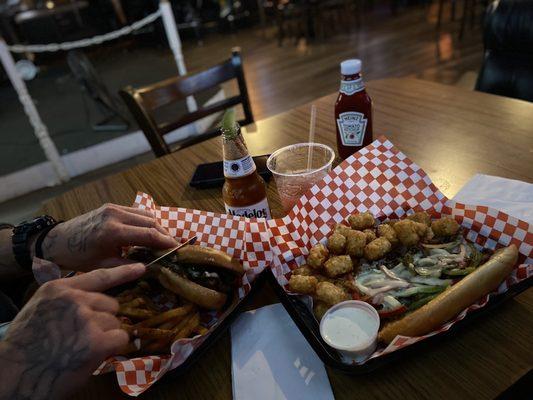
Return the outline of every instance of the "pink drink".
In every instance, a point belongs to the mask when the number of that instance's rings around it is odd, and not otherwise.
[[[285,147],[274,152],[269,158],[267,162],[267,166],[274,176],[283,209],[287,213],[291,210],[305,192],[325,177],[330,170],[335,155],[332,149],[325,145],[317,143],[303,143]],[[309,150],[310,146],[312,158],[311,168],[307,169]]]

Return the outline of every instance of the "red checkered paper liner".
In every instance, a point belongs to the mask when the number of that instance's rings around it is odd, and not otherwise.
[[[333,225],[342,221],[353,212],[369,210],[380,219],[397,218],[412,212],[426,210],[436,217],[442,214],[454,216],[468,232],[468,239],[484,247],[490,248],[515,243],[520,249],[522,263],[497,291],[505,292],[511,285],[532,276],[533,235],[527,223],[486,207],[463,205],[447,199],[432,183],[427,175],[416,165],[384,138],[380,138],[345,161],[305,194],[291,212],[284,218],[267,221],[181,208],[158,206],[150,195],[139,192],[135,200],[135,206],[152,210],[160,224],[175,237],[183,241],[196,234],[198,244],[222,250],[242,260],[245,272],[239,292],[240,299],[247,294],[254,279],[264,268],[271,267],[280,284],[285,287],[291,270],[304,262],[310,248],[315,244],[324,240],[331,230]],[[95,375],[115,370],[121,390],[134,397],[145,391],[168,371],[181,365],[207,338],[208,334],[190,339],[182,339],[172,345],[171,354],[167,356],[151,356],[128,359],[121,357],[111,358],[101,365]],[[385,349],[380,350],[371,357],[377,357],[405,346],[447,329],[472,309],[484,306],[487,301],[487,296],[436,332],[419,338],[397,338]]]
[[[169,233],[183,242],[193,236],[197,237],[196,244],[215,248],[224,251],[242,261],[245,272],[238,293],[240,300],[248,293],[255,278],[271,261],[272,257],[270,250],[270,236],[265,219],[253,219],[190,209],[172,207],[158,206],[150,195],[143,193],[138,193],[133,206],[153,211],[157,221],[170,232]],[[114,357],[105,361],[93,374],[97,375],[115,370],[120,388],[125,393],[133,396],[137,396],[146,390],[166,373],[182,364],[205,340],[210,333],[190,339],[182,339],[174,343],[171,348],[171,354],[167,356],[148,356],[129,359],[122,357]],[[209,324],[211,330],[223,319],[223,315],[213,315]]]
[[[432,333],[419,337],[398,337],[387,347],[377,351],[369,358],[374,358],[397,350],[449,329],[471,311],[485,306],[492,294],[506,292],[510,286],[533,276],[533,228],[527,223],[504,213],[487,207],[467,205],[448,199],[438,190],[424,171],[397,149],[384,136],[347,159],[304,195],[290,213],[283,219],[267,221],[272,234],[271,241],[273,260],[271,267],[280,285],[285,287],[291,274],[291,270],[304,263],[310,248],[319,242],[324,242],[335,224],[344,221],[351,213],[369,211],[379,219],[397,218],[419,211],[426,211],[435,218],[445,215],[452,215],[465,230],[467,239],[481,247],[492,249],[515,244],[520,251],[519,262],[511,275],[499,286],[496,292],[486,296],[460,313],[457,317]]]

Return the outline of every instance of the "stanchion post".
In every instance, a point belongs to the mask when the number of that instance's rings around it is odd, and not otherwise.
[[[0,59],[5,70],[13,86],[34,130],[34,132],[47,158],[51,163],[56,173],[59,182],[65,182],[70,179],[69,175],[64,165],[55,145],[51,139],[47,127],[43,122],[22,78],[20,76],[16,68],[14,60],[4,40],[0,36]]]
[[[170,2],[167,0],[161,0],[159,4],[160,11],[168,42],[175,59],[177,66],[179,75],[184,76],[187,72],[182,51],[182,47]],[[188,96],[186,100],[189,112],[197,111],[197,103],[193,96]]]

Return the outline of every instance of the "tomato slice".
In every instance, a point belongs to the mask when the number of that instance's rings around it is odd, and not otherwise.
[[[381,319],[385,319],[395,317],[400,315],[406,312],[408,308],[403,305],[401,306],[391,310],[378,310],[378,313]]]

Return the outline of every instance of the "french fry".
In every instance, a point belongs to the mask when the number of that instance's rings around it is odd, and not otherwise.
[[[169,329],[173,330],[176,326],[182,319],[181,317],[178,317],[165,322],[157,326],[160,329]]]
[[[198,312],[197,312],[188,317],[187,319],[183,326],[177,332],[173,338],[172,341],[173,342],[180,339],[188,337],[200,323],[200,316]]]
[[[120,305],[121,308],[138,308],[143,305],[145,304],[145,302],[142,298],[138,297],[134,298],[131,301],[122,303]],[[120,309],[119,307],[119,311],[120,313]]]
[[[116,298],[119,303],[119,304],[123,304],[127,303],[131,301],[135,298],[136,295],[134,293],[128,292],[124,292],[119,295]]]
[[[208,333],[209,331],[206,327],[199,325],[198,326],[194,328],[193,333],[200,335],[204,335]]]
[[[173,333],[173,330],[168,330],[153,328],[137,327],[130,325],[122,325],[122,329],[126,330],[130,336],[132,336],[147,339],[166,339],[172,337]]]
[[[141,297],[140,297],[143,301],[145,306],[149,309],[153,311],[158,312],[160,311],[159,307],[146,295],[141,295]]]
[[[191,305],[186,305],[181,307],[175,308],[154,316],[139,323],[134,326],[139,327],[154,327],[163,323],[169,320],[184,316],[190,312],[194,307]]]
[[[151,318],[155,318],[157,316],[153,311],[141,309],[124,307],[119,310],[118,314],[121,315],[125,316],[129,318],[140,320],[147,320]]]

